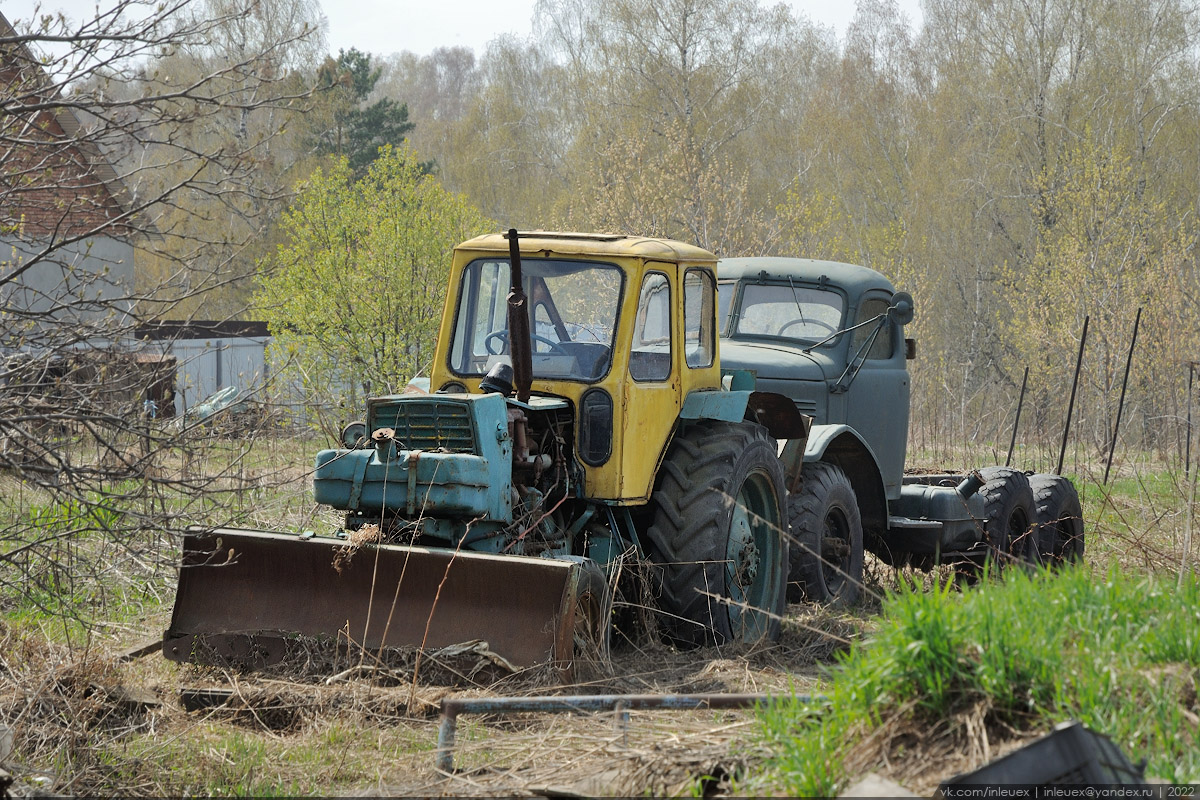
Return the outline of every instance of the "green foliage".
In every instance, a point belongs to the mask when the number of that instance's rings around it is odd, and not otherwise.
[[[255,302],[257,313],[271,325],[273,357],[315,403],[359,409],[369,395],[399,391],[430,358],[440,320],[452,246],[495,226],[464,198],[449,192],[423,170],[416,156],[406,148],[384,148],[363,179],[356,182],[345,159],[313,174],[282,221],[286,239],[273,258],[263,264],[264,274]]]
[[[382,74],[382,68],[372,65],[372,57],[352,47],[349,51],[340,50],[336,60],[328,58],[318,71],[318,84],[326,95],[330,116],[330,126],[316,135],[316,142],[321,152],[345,157],[356,178],[361,178],[379,155],[380,148],[387,146],[400,146],[415,125],[409,121],[407,106],[384,97],[371,104],[365,103]]]
[[[1162,579],[1133,577],[1115,568],[1097,581],[1087,569],[1072,569],[1059,574],[1010,574],[1003,584],[985,581],[979,588],[961,594],[946,586],[931,591],[909,586],[887,597],[880,632],[870,641],[855,644],[828,676],[826,708],[785,702],[761,712],[764,738],[775,749],[774,777],[790,794],[831,796],[846,778],[843,757],[875,728],[903,720],[920,726],[983,705],[988,719],[1017,729],[1044,730],[1065,719],[1077,719],[1112,738],[1134,760],[1147,757],[1150,774],[1184,783],[1200,777],[1200,757],[1191,745],[1196,734],[1194,685],[1200,674],[1200,579],[1190,575],[1179,587]]]
[[[0,562],[9,570],[0,595],[0,602],[10,618],[47,619],[60,616],[78,621],[88,618],[96,609],[87,607],[99,599],[103,593],[74,574],[72,558],[80,548],[103,548],[106,538],[127,530],[129,523],[125,501],[120,495],[89,492],[85,497],[60,496],[43,504],[32,504],[20,511],[14,525],[0,534]],[[118,617],[116,606],[125,605],[119,601],[109,612]]]
[[[878,269],[917,297],[918,314],[908,334],[922,342],[913,371],[917,413],[914,428],[957,443],[1010,431],[1023,369],[1032,370],[1022,430],[1047,442],[1061,428],[1074,353],[1084,315],[1093,319],[1074,424],[1075,438],[1093,451],[1107,450],[1133,314],[1145,306],[1123,437],[1152,446],[1170,446],[1182,408],[1187,374],[1178,364],[1195,358],[1194,300],[1197,288],[1194,137],[1200,93],[1195,52],[1200,30],[1194,2],[1079,2],[1052,0],[1032,6],[1015,0],[940,0],[926,9],[921,30],[913,30],[893,1],[862,0],[843,40],[761,0],[540,0],[533,41],[498,40],[475,64],[446,52],[395,60],[383,85],[411,104],[414,142],[437,159],[443,178],[507,225],[596,229],[678,237],[729,255],[782,254],[855,261]]]
[[[113,498],[92,493],[87,503],[68,497],[58,498],[49,504],[32,506],[26,512],[26,524],[39,533],[52,535],[90,531],[120,531],[124,513],[117,508]]]

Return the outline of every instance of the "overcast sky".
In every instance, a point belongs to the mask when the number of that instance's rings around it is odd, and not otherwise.
[[[536,0],[423,0],[417,3],[406,0],[325,0],[321,4],[328,21],[329,52],[352,48],[385,56],[404,49],[424,56],[437,47],[463,45],[481,54],[487,43],[505,32],[527,37],[532,29],[532,15]],[[854,1],[820,0],[788,0],[788,4],[811,20],[834,28],[839,37],[843,36],[854,11]],[[97,7],[112,6],[111,0],[41,0],[42,14],[60,10],[73,19],[95,15]],[[30,18],[36,0],[0,0],[0,11],[11,21]],[[900,0],[900,6],[915,28],[922,21],[918,0]]]

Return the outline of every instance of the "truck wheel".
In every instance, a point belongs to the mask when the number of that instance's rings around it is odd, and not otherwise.
[[[1053,474],[1035,474],[1029,479],[1034,496],[1039,548],[1043,563],[1053,567],[1082,561],[1084,553],[1084,532],[1081,506],[1077,490],[1069,479]]]
[[[1040,564],[1040,552],[1037,541],[1037,527],[1035,520],[1033,493],[1027,475],[1017,470],[1004,467],[989,467],[979,470],[986,483],[978,491],[985,500],[985,512],[984,529],[989,559],[1003,553],[1004,562],[1019,561],[1031,564]]]
[[[853,605],[860,598],[864,555],[862,522],[855,492],[848,478],[840,467],[824,462],[814,462],[803,465],[801,490],[788,499],[789,528],[791,533],[788,599],[794,601],[803,600],[840,607]]]
[[[758,424],[701,420],[676,435],[660,469],[657,487],[652,497],[655,517],[645,536],[649,556],[659,567],[658,603],[666,636],[684,645],[779,638],[780,620],[785,610],[785,566],[787,562],[787,542],[783,530],[784,477],[774,442]]]

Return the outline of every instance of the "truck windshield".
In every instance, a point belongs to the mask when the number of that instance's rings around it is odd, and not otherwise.
[[[534,377],[592,381],[602,378],[609,370],[623,283],[623,273],[615,265],[596,262],[522,258],[522,276],[530,312],[533,343],[532,364]],[[476,259],[465,269],[461,283],[449,356],[450,370],[461,375],[483,375],[498,362],[511,362],[507,318],[507,297],[511,284],[509,259]]]
[[[845,306],[844,298],[838,292],[790,283],[786,284],[746,284],[742,293],[739,307],[730,314],[725,325],[728,335],[747,335],[770,336],[818,342],[841,330]],[[726,307],[726,295],[732,295],[732,286],[721,286],[722,308]]]

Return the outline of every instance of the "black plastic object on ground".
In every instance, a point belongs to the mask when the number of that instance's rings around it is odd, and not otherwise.
[[[1018,785],[1029,792],[1006,792],[1005,797],[1028,797],[1047,796],[1039,789],[1052,786],[1091,786],[1121,784],[1140,784],[1144,782],[1144,766],[1134,766],[1108,737],[1091,731],[1075,720],[1059,725],[1052,733],[974,771],[958,775],[940,784],[937,797],[951,797],[958,793],[946,789],[979,784]]]

